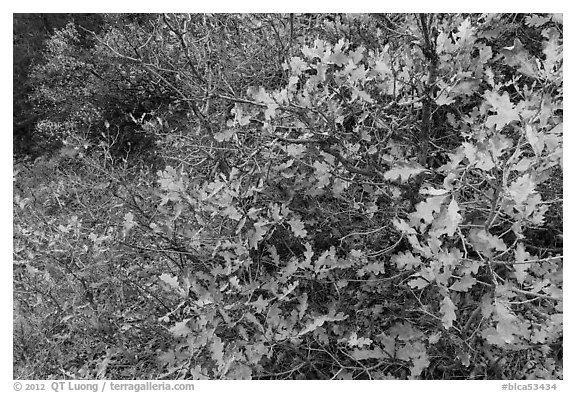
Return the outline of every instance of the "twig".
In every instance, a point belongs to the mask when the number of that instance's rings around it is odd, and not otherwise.
[[[403,239],[404,238],[404,234],[402,233],[400,237],[394,244],[390,246],[385,249],[381,250],[371,254],[369,254],[366,256],[370,258],[372,257],[376,257],[381,255],[386,254],[394,250],[400,243]]]
[[[544,299],[556,301],[560,301],[563,299],[552,296],[543,294],[539,294],[527,291],[522,290],[517,288],[511,288],[512,291],[517,293],[526,295],[531,296],[533,296]]]
[[[353,232],[348,234],[344,236],[339,239],[342,244],[342,242],[343,240],[349,237],[357,235],[367,235],[375,233],[384,229],[388,228],[388,226],[382,226],[384,227],[377,228],[369,231],[363,232]]]
[[[287,374],[291,374],[297,371],[305,365],[307,364],[305,362],[300,364],[294,368],[293,369],[281,372],[268,374],[258,375],[258,377],[262,377],[266,378],[271,377],[275,377]]]
[[[540,259],[536,259],[519,262],[514,262],[496,261],[492,261],[492,264],[497,265],[516,265],[527,264],[544,262],[548,262],[552,260],[563,259],[563,255],[558,255],[560,256],[549,257]]]
[[[478,315],[480,314],[482,307],[483,306],[479,305],[477,307],[472,313],[462,329],[462,332],[465,333],[469,330],[471,324]]]

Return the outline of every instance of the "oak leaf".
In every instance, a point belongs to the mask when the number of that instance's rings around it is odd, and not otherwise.
[[[409,178],[417,175],[425,171],[425,168],[416,163],[403,163],[405,164],[400,164],[391,169],[384,173],[384,179],[392,181],[399,179],[402,183],[407,182]]]
[[[488,91],[483,95],[489,105],[490,104],[497,115],[492,115],[487,118],[486,125],[488,127],[496,126],[497,131],[501,129],[506,125],[514,121],[519,121],[520,119],[514,104],[510,100],[508,93],[504,92],[501,96],[497,91]]]
[[[449,296],[445,295],[440,308],[442,316],[442,322],[445,328],[448,329],[452,327],[453,323],[456,319],[456,315],[455,312],[457,308],[456,307]]]

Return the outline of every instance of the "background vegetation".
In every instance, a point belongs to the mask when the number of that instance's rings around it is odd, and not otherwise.
[[[199,14],[51,15],[14,15],[14,377],[29,379],[415,379],[562,379],[562,139],[563,97],[562,16],[542,14],[471,15]]]

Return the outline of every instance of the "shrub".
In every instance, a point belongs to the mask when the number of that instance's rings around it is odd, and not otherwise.
[[[114,75],[127,66],[137,86],[155,86],[157,109],[130,120],[154,141],[158,161],[150,166],[111,154],[111,141],[85,141],[73,129],[58,157],[31,167],[40,172],[47,166],[61,169],[38,186],[33,205],[23,185],[15,198],[18,245],[23,288],[33,288],[38,274],[51,277],[35,290],[54,314],[54,321],[73,343],[88,337],[77,328],[84,326],[101,345],[78,365],[61,365],[74,377],[126,377],[118,364],[129,361],[130,371],[152,378],[284,379],[442,379],[456,378],[562,379],[562,256],[561,252],[562,100],[562,22],[557,16],[443,15],[384,16],[168,15],[151,18],[152,27],[135,21],[123,32],[117,25],[96,40]],[[102,113],[95,131],[106,131],[114,125]],[[524,35],[541,39],[540,47],[523,46]],[[23,307],[19,313],[34,320],[34,312]],[[31,223],[45,222],[33,237]],[[134,346],[145,354],[145,360],[135,358]],[[357,21],[369,22],[373,29],[363,30]],[[542,227],[551,233],[542,244]]]

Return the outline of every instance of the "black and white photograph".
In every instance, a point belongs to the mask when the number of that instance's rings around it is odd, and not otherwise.
[[[41,388],[14,382],[25,390],[89,391],[91,381],[171,381],[192,392],[195,380],[340,381],[402,380],[502,381],[497,390],[556,390],[563,378],[563,13],[276,13],[266,12],[182,13],[13,13],[12,346],[13,381],[64,381]]]

